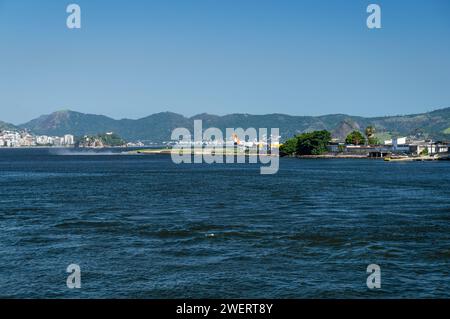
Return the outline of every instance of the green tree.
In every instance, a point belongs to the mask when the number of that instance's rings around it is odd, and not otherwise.
[[[379,139],[375,137],[372,137],[368,139],[368,144],[371,145],[380,145],[380,143]]]
[[[327,146],[331,140],[331,133],[325,130],[321,131],[316,131],[302,134],[297,136],[297,154],[302,155],[319,155],[327,152]]]
[[[297,150],[297,141],[298,141],[297,137],[296,137],[286,140],[280,147],[280,152],[289,155],[293,155]]]
[[[422,156],[428,156],[429,154],[428,148],[427,147],[425,148],[421,151],[419,155]]]
[[[375,128],[372,126],[368,126],[365,130],[365,136],[366,134],[367,138],[370,138],[374,136],[375,132]]]
[[[361,132],[357,131],[353,131],[347,136],[345,141],[347,145],[348,144],[359,145],[364,145],[365,143],[365,138]]]
[[[104,145],[111,146],[121,146],[125,144],[126,143],[121,137],[116,134],[112,133],[108,133],[104,134],[99,134],[98,137],[103,143]]]
[[[367,140],[368,144],[371,145],[375,145],[379,144],[378,140],[375,136],[376,131],[374,127],[373,126],[369,126],[365,129],[365,133]]]

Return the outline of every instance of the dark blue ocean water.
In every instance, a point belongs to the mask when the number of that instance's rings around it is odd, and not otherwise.
[[[375,160],[313,160],[281,159],[281,171],[272,177],[259,175],[259,165],[174,165],[166,155],[136,156],[110,155],[61,155],[58,151],[40,150],[0,150],[0,297],[53,298],[111,297],[116,298],[244,298],[407,298],[450,297],[450,162],[387,163]],[[72,291],[66,287],[66,267],[73,262],[81,266],[82,289]],[[370,291],[366,285],[366,267],[374,263],[381,266],[382,289]]]

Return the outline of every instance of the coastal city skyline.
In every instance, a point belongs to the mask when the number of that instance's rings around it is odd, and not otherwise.
[[[2,0],[0,4],[0,37],[7,45],[0,52],[0,65],[7,76],[0,78],[0,94],[4,108],[0,120],[17,124],[61,108],[68,108],[87,113],[102,114],[115,118],[139,118],[152,113],[169,111],[189,116],[206,112],[221,115],[235,113],[266,114],[276,112],[294,115],[318,115],[340,113],[364,116],[377,116],[424,112],[448,106],[450,94],[446,87],[450,79],[450,43],[450,24],[448,20],[449,1],[380,1],[382,28],[373,30],[366,27],[368,1],[285,1],[281,4],[270,1],[223,1],[219,2],[193,1],[187,4],[182,1],[134,1],[132,6],[119,1],[76,1],[81,8],[82,29],[70,30],[66,27],[66,1],[18,1]]]
[[[173,161],[191,162],[191,156],[201,149],[201,154],[209,157],[208,152],[213,149],[213,153],[222,161],[225,154],[233,153],[259,156],[269,150],[273,157],[286,156],[328,158],[384,158],[388,161],[409,161],[448,160],[450,126],[437,123],[449,121],[450,107],[425,114],[419,114],[389,119],[385,117],[385,124],[393,120],[400,124],[405,120],[414,124],[406,131],[400,132],[395,129],[395,122],[390,130],[382,124],[383,118],[369,118],[359,123],[349,116],[343,115],[329,115],[329,117],[341,117],[341,122],[333,129],[326,130],[323,123],[331,121],[323,119],[315,126],[311,124],[311,117],[294,117],[295,135],[290,137],[285,129],[281,136],[278,124],[283,124],[288,116],[279,114],[266,115],[270,118],[262,121],[258,116],[243,114],[229,115],[232,119],[225,120],[230,126],[222,133],[219,116],[204,114],[189,119],[174,113],[160,113],[138,120],[115,120],[99,115],[86,114],[65,110],[42,116],[19,127],[9,127],[4,123],[0,123],[0,148],[54,147],[89,148],[125,148],[140,147],[140,150],[125,151],[124,154],[171,154]],[[126,140],[114,132],[125,132],[131,128],[118,124],[123,122],[146,129],[141,125],[152,127],[151,117],[156,117],[158,122],[172,122],[171,126],[166,126],[167,132],[172,130],[171,135],[163,135],[163,139],[147,130],[147,138]],[[239,127],[239,117],[244,117],[246,125],[255,124],[255,119],[259,119],[258,123],[268,125],[277,133],[268,135],[267,130],[258,137],[255,127]],[[300,130],[304,118],[309,122],[307,129]],[[270,170],[271,174],[276,174],[279,168],[277,160],[275,168]],[[192,128],[191,120],[194,124],[194,140],[188,127]],[[215,123],[216,127],[203,127],[204,119],[209,126]],[[150,149],[142,149],[145,145],[154,147]],[[76,135],[66,133],[77,131]],[[64,137],[54,136],[61,133]],[[424,117],[429,120],[423,122]]]

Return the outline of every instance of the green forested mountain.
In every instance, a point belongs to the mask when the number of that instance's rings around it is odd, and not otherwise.
[[[365,127],[371,125],[375,127],[379,136],[399,135],[406,136],[413,135],[438,139],[445,139],[450,140],[450,107],[426,113],[420,114],[378,117],[371,118],[339,114],[319,116],[293,116],[281,114],[254,115],[246,114],[233,114],[221,116],[206,114],[201,114],[188,118],[178,114],[168,112],[155,114],[137,120],[125,119],[117,120],[101,115],[86,114],[72,111],[61,111],[42,116],[18,127],[25,128],[36,134],[54,135],[73,134],[77,136],[90,135],[108,132],[114,132],[129,141],[134,141],[138,140],[158,142],[170,140],[170,136],[173,129],[179,127],[186,127],[192,131],[194,119],[202,119],[204,127],[216,127],[221,129],[242,127],[267,128],[279,128],[283,139],[287,138],[300,133],[318,130],[327,130],[332,132],[333,136],[342,139],[350,132],[356,130],[364,131]]]
[[[3,130],[13,130],[18,129],[15,126],[9,123],[8,123],[1,121],[0,122],[0,131]]]

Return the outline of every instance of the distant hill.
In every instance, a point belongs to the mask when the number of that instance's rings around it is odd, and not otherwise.
[[[143,140],[159,142],[170,140],[171,133],[174,128],[192,126],[191,121],[181,115],[169,112],[154,114],[144,118],[136,120],[125,119],[117,120],[101,115],[86,114],[72,111],[59,111],[48,115],[44,115],[19,126],[27,129],[36,134],[43,135],[51,135],[60,136],[66,134],[72,134],[76,136],[95,135],[107,132],[113,132],[129,141]]]
[[[14,130],[18,128],[12,124],[1,121],[0,122],[0,131],[3,130]]]
[[[283,139],[303,132],[326,129],[332,132],[334,137],[343,138],[352,130],[364,130],[367,126],[372,125],[376,128],[378,134],[383,136],[396,135],[414,135],[439,139],[450,139],[450,107],[426,113],[419,114],[368,118],[341,114],[318,116],[293,116],[281,114],[256,115],[244,114],[233,114],[221,116],[206,114],[201,114],[188,118],[178,114],[168,112],[155,114],[137,120],[125,119],[117,120],[101,115],[86,114],[72,111],[61,111],[42,116],[18,127],[25,128],[36,134],[55,135],[73,134],[77,136],[92,135],[108,132],[113,132],[129,141],[149,141],[158,142],[170,140],[171,131],[178,127],[185,127],[192,131],[194,119],[202,119],[204,127],[217,127],[225,132],[226,128],[248,127],[263,128],[279,128]]]

